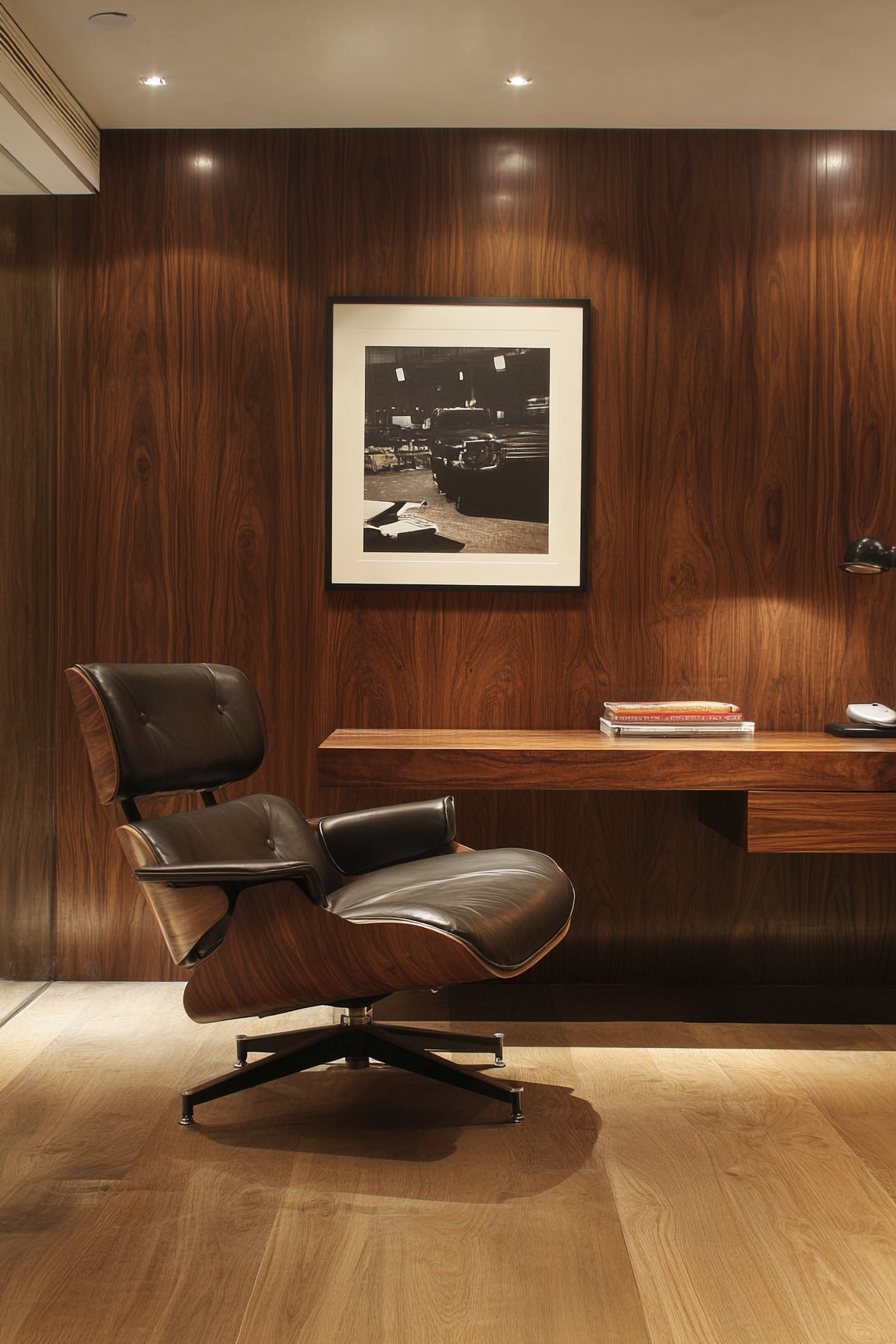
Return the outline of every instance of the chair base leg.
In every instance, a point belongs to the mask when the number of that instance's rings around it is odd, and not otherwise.
[[[237,1036],[237,1070],[183,1091],[181,1125],[192,1125],[194,1105],[226,1096],[324,1064],[345,1058],[350,1067],[364,1068],[371,1059],[510,1104],[510,1123],[519,1123],[523,1118],[520,1105],[521,1085],[485,1078],[473,1071],[430,1053],[435,1050],[494,1053],[496,1067],[503,1067],[503,1033],[488,1037],[372,1023],[369,1013],[352,1012],[340,1025],[253,1037]],[[266,1053],[267,1058],[247,1063],[248,1053]]]
[[[503,1055],[504,1032],[496,1032],[489,1036],[415,1028],[391,1023],[384,1028],[397,1037],[404,1038],[409,1045],[415,1045],[422,1049],[458,1053],[482,1053],[494,1055],[494,1064],[486,1067],[505,1068]],[[320,1032],[321,1028],[306,1028],[301,1030],[250,1036],[240,1034],[236,1036],[237,1059],[235,1067],[245,1066],[249,1053],[272,1053],[299,1046]],[[343,1018],[343,1025],[368,1025],[372,1020],[369,1015],[354,1023],[350,1014]]]
[[[295,1031],[255,1036],[236,1035],[237,1060],[234,1067],[239,1068],[247,1065],[249,1053],[272,1053],[301,1046],[306,1041],[315,1036],[319,1035],[322,1028],[308,1028]]]

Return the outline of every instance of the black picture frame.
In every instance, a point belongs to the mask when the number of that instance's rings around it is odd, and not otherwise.
[[[588,398],[590,303],[586,300],[331,297],[328,301],[328,486],[326,582],[329,588],[374,587],[528,589],[580,592],[585,587],[589,453]]]

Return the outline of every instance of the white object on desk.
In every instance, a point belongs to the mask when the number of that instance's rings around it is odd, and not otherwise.
[[[861,704],[851,704],[847,706],[846,714],[850,721],[875,727],[889,727],[896,726],[896,711],[878,702]]]

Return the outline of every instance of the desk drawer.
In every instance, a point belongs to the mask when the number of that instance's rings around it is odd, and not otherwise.
[[[699,814],[702,821],[748,851],[758,853],[896,853],[896,793],[878,792],[828,792],[753,790],[744,792],[701,793]]]

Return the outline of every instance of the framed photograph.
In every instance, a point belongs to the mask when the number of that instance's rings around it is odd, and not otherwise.
[[[331,298],[328,303],[330,349],[328,586],[580,589],[584,586],[589,301],[479,300]]]

